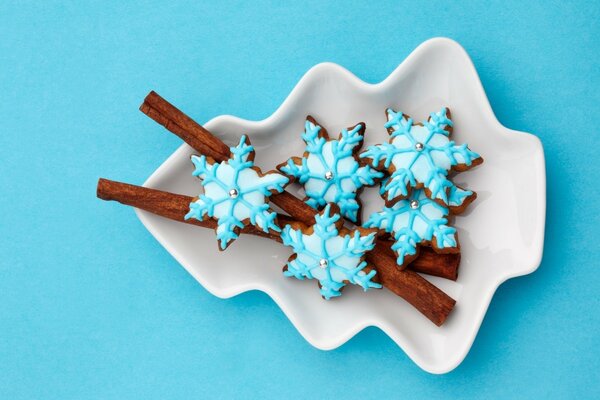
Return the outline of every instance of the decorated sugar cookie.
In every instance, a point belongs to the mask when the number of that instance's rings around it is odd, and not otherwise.
[[[361,166],[358,159],[357,154],[362,145],[365,125],[361,123],[347,129],[342,130],[338,138],[334,140],[329,138],[327,131],[309,116],[305,123],[305,130],[302,137],[306,144],[306,149],[302,157],[293,157],[285,163],[279,165],[278,169],[292,179],[296,180],[304,186],[306,194],[305,202],[315,209],[320,209],[328,203],[334,203],[338,205],[343,216],[354,222],[358,222],[360,206],[357,195],[365,185],[374,185],[377,179],[383,178],[383,174],[368,166]]]
[[[447,225],[448,208],[431,199],[424,193],[424,189],[414,189],[408,198],[400,200],[390,207],[386,207],[380,212],[373,213],[363,225],[368,228],[378,228],[390,234],[395,242],[392,246],[397,255],[397,264],[402,267],[411,262],[417,255],[417,247],[426,244],[431,245],[436,252],[443,253],[459,253],[459,246],[456,233],[456,229]]]
[[[381,194],[386,200],[388,206],[400,199],[407,197],[412,189],[424,188],[427,195],[441,204],[448,206],[453,213],[461,213],[477,195],[452,184],[447,175],[451,170],[464,171],[483,162],[479,155],[468,148],[466,144],[456,145],[450,138],[453,124],[450,118],[450,111],[444,107],[441,111],[431,114],[428,120],[422,123],[413,123],[413,119],[401,112],[396,112],[391,109],[386,110],[387,120],[386,127],[390,136],[389,143],[371,146],[359,156],[368,159],[376,169],[386,170],[391,175],[382,183]]]
[[[365,291],[371,288],[381,288],[381,284],[371,281],[377,271],[364,272],[367,264],[364,260],[366,252],[374,249],[376,230],[360,228],[351,231],[343,227],[343,220],[336,205],[328,204],[321,213],[315,216],[315,224],[309,227],[299,223],[285,226],[281,234],[284,245],[292,247],[294,252],[284,269],[284,275],[301,279],[315,279],[319,281],[320,293],[325,299],[340,296],[342,288],[348,283],[361,286]]]
[[[267,233],[271,230],[278,232],[282,230],[277,226],[276,213],[269,209],[268,198],[272,193],[282,192],[289,179],[280,173],[273,171],[263,174],[259,168],[254,166],[254,149],[246,136],[242,136],[238,145],[230,148],[231,152],[230,158],[226,161],[218,163],[210,157],[200,156],[192,156],[191,160],[195,166],[193,174],[201,179],[204,192],[190,204],[190,212],[184,217],[204,220],[209,217],[217,220],[218,225],[216,231],[221,250],[226,249],[229,244],[238,237],[240,231],[244,226],[251,224],[260,228]]]

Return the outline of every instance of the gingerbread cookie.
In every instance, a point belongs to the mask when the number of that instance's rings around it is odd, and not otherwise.
[[[408,115],[388,109],[386,113],[387,119],[386,127],[390,136],[389,143],[372,146],[360,154],[361,158],[369,159],[375,168],[387,171],[391,176],[382,182],[381,193],[389,207],[398,200],[408,197],[411,190],[424,188],[427,196],[450,208],[451,213],[461,213],[475,197],[475,193],[456,186],[448,178],[448,174],[451,170],[464,171],[483,162],[479,155],[468,148],[466,144],[456,145],[450,138],[453,124],[450,118],[450,111],[444,107],[440,112],[432,113],[427,121],[415,124]]]
[[[281,234],[284,245],[292,247],[294,252],[284,269],[284,275],[302,280],[306,278],[318,280],[321,294],[325,299],[340,296],[342,288],[349,283],[361,286],[365,291],[371,288],[381,288],[381,284],[371,281],[377,271],[364,272],[367,265],[364,259],[366,253],[374,248],[376,235],[376,230],[372,229],[357,228],[351,231],[343,227],[343,220],[339,212],[339,208],[334,204],[327,204],[322,212],[315,216],[315,224],[309,227],[300,223],[296,223],[285,226]]]
[[[429,245],[438,253],[456,253],[460,251],[456,231],[456,229],[447,225],[448,208],[431,199],[425,194],[424,189],[414,189],[408,198],[400,200],[390,207],[386,207],[380,212],[373,213],[363,225],[367,228],[377,228],[389,233],[394,241],[392,248],[397,254],[397,264],[401,267],[405,266],[417,257],[418,246]]]
[[[269,234],[269,230],[280,232],[276,219],[276,213],[269,209],[268,198],[271,194],[282,192],[289,179],[275,170],[264,174],[253,163],[255,152],[246,136],[242,136],[238,145],[230,148],[231,154],[229,160],[219,163],[210,157],[200,156],[191,156],[195,169],[193,175],[201,179],[204,192],[190,204],[190,212],[184,217],[202,220],[209,218],[216,219],[218,224],[216,231],[221,250],[226,249],[229,244],[238,237],[240,229],[251,223]]]
[[[358,195],[364,186],[374,185],[384,175],[369,166],[361,166],[357,154],[362,145],[365,126],[364,122],[347,129],[343,129],[337,139],[330,139],[326,130],[315,121],[312,117],[308,116],[305,125],[305,129],[302,137],[306,144],[306,148],[302,157],[294,157],[277,167],[281,172],[303,185],[306,193],[305,202],[315,209],[320,209],[328,203],[335,203],[340,209],[343,216],[354,222],[358,222],[360,206]]]

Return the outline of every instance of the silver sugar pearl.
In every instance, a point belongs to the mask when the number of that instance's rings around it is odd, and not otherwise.
[[[415,145],[415,149],[420,152],[421,151],[425,148],[424,147],[423,143],[419,142],[418,141]]]
[[[409,204],[410,204],[410,208],[413,209],[417,209],[419,206],[419,202],[416,200],[411,200]]]
[[[238,191],[235,189],[230,189],[228,193],[231,198],[237,198],[238,196]]]
[[[327,268],[328,264],[328,261],[325,259],[321,259],[319,262],[319,267],[323,269]]]
[[[326,180],[332,180],[334,175],[332,171],[328,171],[326,172],[325,172],[324,176]]]

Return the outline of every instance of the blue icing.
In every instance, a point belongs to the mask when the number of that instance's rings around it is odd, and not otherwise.
[[[304,186],[306,194],[306,203],[318,210],[330,202],[339,205],[341,215],[356,223],[360,206],[357,200],[357,193],[364,185],[374,185],[376,179],[382,178],[383,174],[368,166],[360,166],[355,154],[362,143],[364,127],[360,124],[349,130],[344,128],[337,140],[329,140],[321,127],[309,118],[305,124],[305,130],[302,137],[306,144],[304,157],[291,159],[285,164],[279,166],[280,171],[295,179]]]
[[[406,257],[416,255],[417,246],[426,242],[431,242],[433,246],[439,249],[452,249],[457,248],[456,229],[445,224],[449,223],[446,218],[449,212],[448,208],[427,197],[422,188],[413,191],[409,197],[399,201],[391,207],[386,207],[380,212],[373,213],[363,225],[368,228],[378,228],[392,235],[394,242],[392,249],[396,252],[398,265],[405,265]]]
[[[459,206],[463,204],[465,200],[474,194],[471,190],[465,190],[453,184],[450,188],[448,195],[448,205],[452,207],[455,206]]]
[[[389,143],[371,146],[359,156],[370,159],[373,166],[377,167],[381,166],[392,174],[382,182],[381,194],[391,201],[408,196],[409,189],[424,186],[430,193],[431,197],[453,207],[461,206],[469,196],[466,191],[456,187],[447,176],[452,167],[460,164],[468,166],[472,165],[473,161],[480,158],[478,154],[470,150],[466,144],[456,145],[449,137],[449,129],[454,124],[447,116],[447,109],[443,108],[440,112],[431,114],[428,120],[420,124],[413,124],[413,120],[401,112],[396,112],[390,109],[386,112],[388,121],[385,125],[391,135]]]
[[[302,280],[306,278],[318,280],[321,286],[320,293],[326,300],[341,295],[340,289],[346,285],[345,281],[361,286],[365,291],[371,288],[381,288],[381,285],[371,280],[376,273],[375,269],[367,273],[362,270],[368,265],[363,259],[366,252],[372,250],[375,244],[375,232],[363,236],[358,229],[349,234],[341,235],[340,230],[343,224],[340,214],[333,212],[329,203],[321,213],[315,216],[315,224],[308,230],[309,234],[300,229],[295,229],[286,224],[281,234],[284,245],[292,247],[294,251],[287,264],[284,275]]]
[[[220,243],[220,248],[224,249],[239,236],[236,231],[243,228],[247,221],[268,233],[270,229],[278,232],[282,230],[275,224],[276,214],[270,210],[267,201],[272,192],[282,192],[289,179],[281,174],[272,172],[263,175],[255,169],[253,161],[254,150],[244,134],[237,146],[231,148],[231,158],[226,161],[219,163],[212,162],[204,156],[192,156],[191,160],[195,166],[194,176],[200,177],[204,192],[195,201],[190,204],[190,210],[184,219],[194,218],[200,220],[210,217],[217,220],[217,239]]]

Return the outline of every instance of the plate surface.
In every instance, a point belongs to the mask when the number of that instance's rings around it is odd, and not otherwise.
[[[400,298],[385,290],[373,290],[364,294],[359,288],[348,287],[343,296],[328,302],[321,299],[315,281],[301,281],[283,277],[281,270],[291,252],[279,244],[255,237],[241,237],[225,252],[218,252],[214,232],[164,219],[137,209],[138,217],[160,243],[208,290],[216,296],[227,298],[249,290],[262,290],[272,297],[306,340],[319,349],[332,349],[341,345],[367,326],[378,326],[403,349],[416,364],[430,373],[445,373],[455,368],[468,353],[496,288],[507,279],[533,272],[541,262],[544,234],[546,197],[544,153],[540,142],[535,136],[505,128],[495,118],[473,65],[463,48],[451,39],[438,38],[422,43],[385,81],[373,85],[365,83],[339,65],[329,63],[319,64],[308,71],[277,111],[264,121],[248,121],[230,116],[220,116],[207,123],[205,127],[229,144],[235,144],[241,134],[248,134],[257,151],[256,164],[266,171],[293,155],[300,155],[304,147],[300,135],[306,115],[312,115],[334,136],[340,129],[362,121],[366,122],[365,145],[387,141],[384,110],[390,106],[420,120],[444,106],[450,107],[455,125],[453,136],[458,143],[468,142],[470,147],[485,158],[484,164],[471,171],[457,174],[455,182],[478,193],[478,197],[465,214],[455,219],[462,247],[462,259],[458,282],[431,277],[427,278],[458,301],[456,307],[443,327],[436,327]],[[196,196],[200,190],[200,183],[192,175],[191,148],[184,144],[151,175],[145,186]],[[383,204],[375,188],[363,191],[364,216]]]

